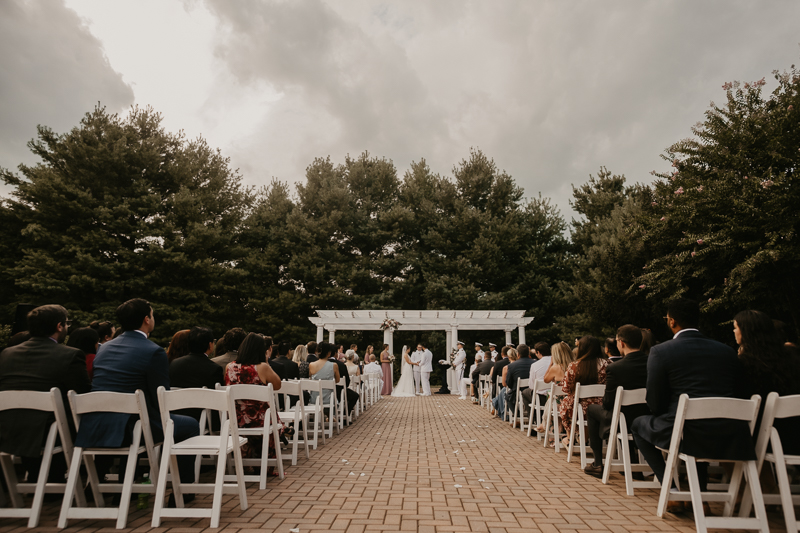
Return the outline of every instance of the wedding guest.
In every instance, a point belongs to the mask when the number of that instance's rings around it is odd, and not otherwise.
[[[653,414],[637,417],[631,428],[637,446],[660,481],[664,480],[665,462],[660,449],[669,449],[679,397],[684,393],[692,397],[738,397],[737,385],[741,377],[741,364],[735,352],[730,347],[706,337],[697,330],[700,314],[698,302],[684,298],[678,298],[667,303],[666,324],[674,334],[673,339],[652,347],[648,360],[647,377],[647,404]],[[724,461],[755,459],[755,450],[748,424],[744,421],[717,419],[719,420],[686,421],[683,430],[682,452],[693,456]],[[698,474],[701,490],[706,491],[708,463],[698,462]],[[679,507],[680,502],[676,502],[671,508]]]
[[[174,334],[168,346],[167,351],[168,360],[170,364],[173,361],[188,354],[190,352],[188,341],[190,330],[186,329],[187,330],[180,330]]]
[[[501,349],[500,358],[495,363],[490,375],[492,386],[492,398],[496,398],[498,394],[497,387],[497,377],[502,376],[503,370],[510,362],[507,355],[510,346],[505,346]]]
[[[374,354],[374,348],[372,345],[368,345],[366,349],[365,354],[364,360],[365,362],[369,362],[369,356]],[[359,357],[356,351],[356,356],[355,360],[358,364],[359,360]]]
[[[319,352],[319,359],[309,365],[310,380],[332,380],[337,383],[340,379],[339,368],[332,359],[332,354],[334,347],[331,343],[323,342],[317,345]],[[323,390],[322,399],[323,406],[328,406],[330,401],[331,389]],[[310,398],[310,403],[315,404],[319,395],[316,391],[312,391]]]
[[[771,391],[783,396],[800,394],[800,357],[796,348],[785,343],[775,328],[773,320],[763,312],[752,310],[747,310],[736,314],[733,323],[735,340],[738,345],[738,356],[743,368],[740,396],[748,398],[758,393],[762,399],[758,423],[754,435],[758,431],[766,399]],[[796,455],[800,454],[800,417],[775,419],[774,426],[779,432],[785,454]]]
[[[351,411],[359,400],[359,394],[355,391],[350,389],[350,374],[347,366],[344,362],[334,358],[332,358],[338,368],[339,378],[336,383],[337,400],[341,399],[341,394],[344,387],[348,405],[348,412]],[[352,352],[352,350],[348,350],[348,352]]]
[[[201,388],[205,387],[212,390],[216,388],[216,384],[224,382],[223,369],[209,359],[208,355],[212,352],[214,345],[214,335],[211,329],[203,327],[195,327],[190,330],[188,337],[188,343],[189,353],[185,356],[173,360],[169,366],[169,379],[171,387],[184,388]],[[189,416],[199,421],[203,410],[198,408],[181,411],[177,414]]]
[[[225,367],[225,385],[248,384],[266,385],[271,383],[274,391],[278,391],[281,387],[281,380],[266,361],[273,349],[272,341],[257,333],[249,333],[239,347],[236,360]],[[263,427],[266,411],[269,407],[269,403],[252,400],[236,400],[236,407],[237,422],[239,427]],[[242,448],[243,457],[260,457],[263,442],[259,437],[248,436],[248,441]],[[275,444],[270,436],[269,449],[269,456],[274,457]],[[283,424],[279,422],[280,432],[284,432]]]
[[[559,406],[559,412],[566,435],[562,441],[565,447],[569,445],[569,433],[571,429],[574,400],[575,386],[578,382],[582,385],[605,384],[606,380],[606,369],[609,362],[602,352],[599,339],[591,336],[586,336],[579,338],[577,360],[570,364],[565,374],[562,386],[565,395]],[[603,398],[583,398],[581,402],[584,418],[589,405],[602,403]]]
[[[344,345],[340,344],[337,351],[336,358],[339,360],[344,361],[345,359]]]
[[[225,352],[215,352],[216,356],[211,360],[216,364],[224,368],[227,364],[236,360],[238,356],[238,349],[248,334],[241,328],[232,328],[224,334],[222,341]]]
[[[530,354],[530,348],[525,344],[521,344],[515,349],[518,355],[518,359],[507,366],[506,386],[507,402],[506,407],[512,414],[516,406],[517,395],[519,384],[519,380],[529,378],[531,366],[535,363]],[[521,391],[528,387],[522,387]]]
[[[220,355],[225,355],[226,351],[224,343],[224,336],[217,340],[211,353],[209,358],[212,359]]]
[[[797,348],[796,339],[794,335],[790,338],[789,334],[790,330],[784,322],[779,320],[773,319],[773,322],[776,333],[781,343],[791,347]]]
[[[301,344],[295,348],[292,360],[298,364],[299,379],[309,379],[309,374],[308,370],[309,366],[309,362],[307,360],[307,349],[306,345]]]
[[[529,416],[529,408],[533,401],[533,388],[536,380],[543,380],[550,366],[552,358],[551,355],[551,348],[549,344],[545,342],[538,342],[534,347],[534,354],[536,358],[530,368],[529,381],[529,387],[522,392],[522,397],[524,402],[525,416]],[[540,405],[544,405],[546,398],[545,394],[540,394]]]
[[[617,387],[622,386],[625,391],[646,388],[647,378],[647,365],[648,355],[638,350],[642,343],[642,330],[631,324],[618,328],[615,338],[618,351],[623,357],[618,362],[609,365],[606,371],[606,386],[602,404],[589,405],[586,411],[590,445],[593,452],[593,462],[585,467],[584,472],[598,478],[602,477],[603,469],[603,439],[608,438],[616,396]],[[650,414],[646,403],[620,407],[628,428],[638,416]],[[631,453],[632,460],[638,458],[638,454]]]
[[[383,387],[381,393],[383,395],[391,395],[393,387],[393,383],[392,366],[388,351],[389,345],[384,343],[380,358],[383,375]]]
[[[614,337],[610,337],[605,339],[604,352],[610,364],[616,362],[622,359],[622,355],[617,347],[617,342]]]
[[[351,377],[356,376],[360,376],[361,372],[360,367],[356,364],[355,360],[356,354],[348,349],[346,356],[346,363],[348,373]]]
[[[307,352],[307,360],[310,364],[318,360],[318,352],[319,354],[318,346],[318,342],[312,341],[306,344]]]
[[[291,360],[288,356],[291,346],[289,342],[282,342],[277,345],[277,350],[273,351],[275,356],[268,361],[270,365],[282,381],[293,379],[300,379],[299,365]]]
[[[654,343],[654,338],[652,333],[650,329],[646,329],[642,328],[642,343],[640,347],[640,351],[646,355],[649,355],[651,348]]]
[[[489,376],[494,366],[494,362],[491,358],[489,354],[485,353],[485,357],[483,361],[479,363],[471,375],[472,379],[473,389],[475,392],[475,398],[478,398],[479,381],[481,376]],[[484,397],[488,397],[489,391],[485,391]]]
[[[573,351],[566,342],[563,341],[552,345],[551,350],[552,357],[551,364],[544,376],[545,383],[554,383],[560,386],[562,383],[568,367],[575,359],[575,355]],[[548,411],[550,402],[555,401],[556,405],[554,409],[558,409],[562,401],[562,397],[558,396],[554,398],[548,397],[544,411]],[[544,423],[535,428],[536,433],[542,433],[545,429]]]
[[[77,348],[85,353],[86,359],[87,373],[91,381],[93,374],[93,364],[98,347],[100,337],[97,331],[90,327],[84,327],[76,330],[70,333],[66,344],[71,347]]]
[[[506,364],[502,366],[501,381],[501,388],[498,392],[497,396],[493,399],[494,412],[498,418],[503,419],[506,406],[506,394],[508,386],[507,381],[508,367],[519,358],[516,349],[506,346],[502,351]],[[497,369],[497,362],[494,368]]]
[[[116,328],[114,326],[112,322],[106,321],[94,321],[90,323],[89,327],[97,331],[99,338],[99,344],[103,345],[102,344],[109,341],[114,338]]]

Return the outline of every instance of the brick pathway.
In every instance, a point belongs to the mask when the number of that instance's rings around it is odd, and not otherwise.
[[[233,532],[264,530],[286,533],[297,527],[301,533],[320,531],[417,531],[421,533],[469,532],[512,533],[600,531],[691,531],[695,529],[691,515],[669,515],[664,520],[655,516],[658,493],[654,490],[638,490],[635,497],[626,497],[623,479],[616,474],[608,485],[581,472],[579,459],[567,465],[565,451],[557,454],[471,403],[446,395],[423,398],[383,398],[355,423],[294,467],[289,467],[284,481],[270,480],[267,491],[258,491],[255,484],[248,491],[249,508],[242,513],[234,496],[225,496],[220,531]],[[166,519],[158,530],[173,533],[195,533],[209,528],[209,519]],[[84,521],[72,521],[69,530],[84,533],[114,531],[112,521]],[[129,531],[152,531],[150,511],[133,511],[128,520]],[[56,531],[57,503],[47,504],[39,531]],[[3,520],[0,533],[27,531],[22,520]],[[771,512],[771,531],[784,531],[781,514]],[[193,505],[210,505],[210,496],[200,496]]]

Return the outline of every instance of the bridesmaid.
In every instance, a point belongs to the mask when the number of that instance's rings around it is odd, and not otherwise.
[[[383,373],[383,386],[381,394],[384,395],[391,395],[393,388],[393,378],[391,364],[388,351],[389,345],[384,343],[383,350],[380,355],[380,359]]]

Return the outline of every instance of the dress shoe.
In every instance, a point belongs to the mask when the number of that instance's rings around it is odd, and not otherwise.
[[[684,512],[685,506],[683,501],[667,501],[666,511],[675,514]]]
[[[602,478],[603,470],[603,466],[597,466],[590,462],[584,469],[584,473],[592,476],[598,478]]]

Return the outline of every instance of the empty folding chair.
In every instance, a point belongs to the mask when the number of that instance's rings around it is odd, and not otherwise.
[[[306,460],[310,457],[308,447],[309,446],[308,429],[309,422],[307,413],[305,409],[303,393],[300,382],[294,382],[289,381],[282,382],[281,391],[277,394],[282,394],[284,399],[284,410],[278,413],[279,416],[284,423],[293,425],[294,433],[291,442],[292,449],[291,462],[293,466],[297,464],[298,448],[302,443],[305,453]],[[291,407],[291,398],[297,398],[295,405]],[[301,427],[302,429],[302,440],[301,437]]]
[[[800,526],[800,521],[797,520],[794,507],[800,504],[800,496],[797,492],[793,494],[789,476],[787,472],[787,466],[800,466],[800,455],[788,455],[784,453],[784,446],[777,428],[773,426],[775,419],[782,419],[794,417],[800,417],[800,395],[795,395],[780,397],[777,392],[773,392],[768,395],[756,445],[757,461],[757,466],[759,474],[765,460],[772,466],[777,479],[779,492],[775,494],[763,494],[765,504],[778,504],[782,506],[787,533],[797,533]],[[746,517],[750,515],[752,504],[750,494],[746,492],[741,505],[740,516]],[[769,444],[772,452],[767,453]]]
[[[54,419],[47,431],[38,478],[35,483],[29,481],[22,483],[18,482],[12,455],[0,452],[0,462],[9,492],[8,497],[13,507],[0,509],[0,518],[28,518],[28,528],[37,527],[41,512],[45,493],[64,493],[66,488],[66,483],[51,483],[47,482],[53,456],[63,452],[67,466],[71,466],[73,452],[72,441],[60,390],[53,387],[49,392],[29,391],[0,391],[0,411],[22,409],[53,413]],[[20,494],[33,493],[33,499],[31,508],[23,508],[23,499]],[[86,507],[86,502],[82,491],[77,497],[79,505]],[[61,441],[60,446],[56,446],[57,436]]]
[[[346,424],[349,425],[350,423],[350,414],[348,409],[347,396],[347,387],[342,387],[341,393],[339,395],[337,410],[337,421],[339,430],[343,429]]]
[[[241,447],[248,439],[239,436],[236,421],[236,412],[232,408],[228,392],[223,390],[193,389],[186,389],[178,391],[168,391],[163,387],[158,387],[159,404],[164,430],[164,440],[152,522],[152,527],[159,527],[162,517],[210,517],[212,529],[219,527],[223,493],[238,493],[241,510],[247,510],[247,500],[241,453]],[[174,424],[170,417],[171,412],[189,408],[200,408],[214,410],[220,412],[221,426],[219,436],[204,435],[193,437],[178,443],[174,441]],[[217,468],[215,482],[211,484],[183,484],[180,479],[177,459],[178,455],[204,455],[217,456]],[[184,509],[183,492],[194,493],[213,493],[212,509],[193,508]],[[164,501],[168,476],[170,476],[175,500],[177,508],[171,509],[164,508]],[[225,483],[226,457],[233,453],[236,483]]]
[[[618,386],[616,392],[615,402],[612,414],[612,420],[609,435],[606,457],[602,479],[603,484],[607,484],[612,471],[623,471],[626,483],[626,494],[633,497],[635,488],[659,488],[660,484],[656,477],[651,481],[645,481],[633,480],[632,472],[647,472],[651,470],[640,453],[638,453],[639,464],[632,464],[630,453],[630,443],[634,439],[629,432],[626,417],[621,411],[622,407],[646,403],[646,389],[624,390],[622,386]]]
[[[691,501],[697,533],[706,533],[708,528],[719,529],[735,529],[758,530],[767,533],[769,529],[759,479],[756,460],[736,461],[728,490],[724,492],[701,492],[697,468],[697,461],[710,461],[718,458],[699,458],[680,452],[684,423],[688,420],[725,419],[747,421],[752,432],[757,418],[760,398],[757,394],[749,400],[729,398],[700,398],[690,399],[687,394],[682,394],[679,399],[657,510],[657,516],[663,517],[669,500]],[[731,516],[743,475],[755,508],[755,518]],[[690,491],[671,491],[672,479],[677,478],[679,461],[683,461],[685,465]],[[702,503],[708,501],[725,502],[723,516],[705,516]]]
[[[583,385],[576,383],[574,397],[574,403],[569,445],[567,457],[567,462],[571,462],[575,440],[576,428],[578,431],[581,462],[581,468],[584,469],[587,463],[586,452],[586,424],[580,400],[590,398],[602,398],[605,393],[605,384]]]
[[[530,409],[527,427],[527,435],[529,438],[534,430],[534,422],[538,428],[542,423],[542,417],[545,406],[541,405],[540,394],[544,391],[548,390],[549,386],[542,380],[535,380],[532,386],[532,400],[529,409]],[[537,440],[542,439],[542,434],[537,431]]]
[[[360,414],[361,410],[361,375],[356,375],[351,377],[351,384],[350,388],[358,394],[359,394],[359,400],[357,401],[351,414],[351,423],[357,419]]]
[[[284,474],[278,418],[278,403],[274,397],[272,383],[266,385],[248,384],[229,385],[227,388],[231,403],[231,411],[235,417],[236,408],[235,401],[252,401],[263,402],[269,405],[265,413],[263,427],[238,427],[238,434],[243,437],[260,437],[262,441],[261,458],[243,458],[242,462],[243,466],[257,466],[260,470],[258,475],[243,475],[246,482],[258,481],[260,490],[266,490],[268,466],[276,466],[280,479],[284,479]],[[270,437],[272,437],[276,458],[269,458],[269,445]]]
[[[133,427],[131,445],[117,448],[83,447],[75,446],[65,494],[62,504],[58,522],[59,529],[67,527],[69,519],[116,519],[116,529],[125,529],[130,505],[130,497],[132,493],[154,493],[159,475],[156,452],[151,430],[144,394],[140,389],[134,393],[98,392],[79,394],[69,390],[68,397],[75,425],[79,433],[83,415],[91,413],[122,413],[139,417]],[[94,461],[96,456],[127,456],[125,472],[120,476],[122,483],[100,483]],[[79,476],[81,458],[85,465],[97,506],[96,508],[72,507],[74,497],[83,492]],[[149,477],[152,484],[133,484],[139,457],[144,452],[149,463]],[[120,494],[120,504],[118,508],[105,508],[103,497],[104,492]]]

